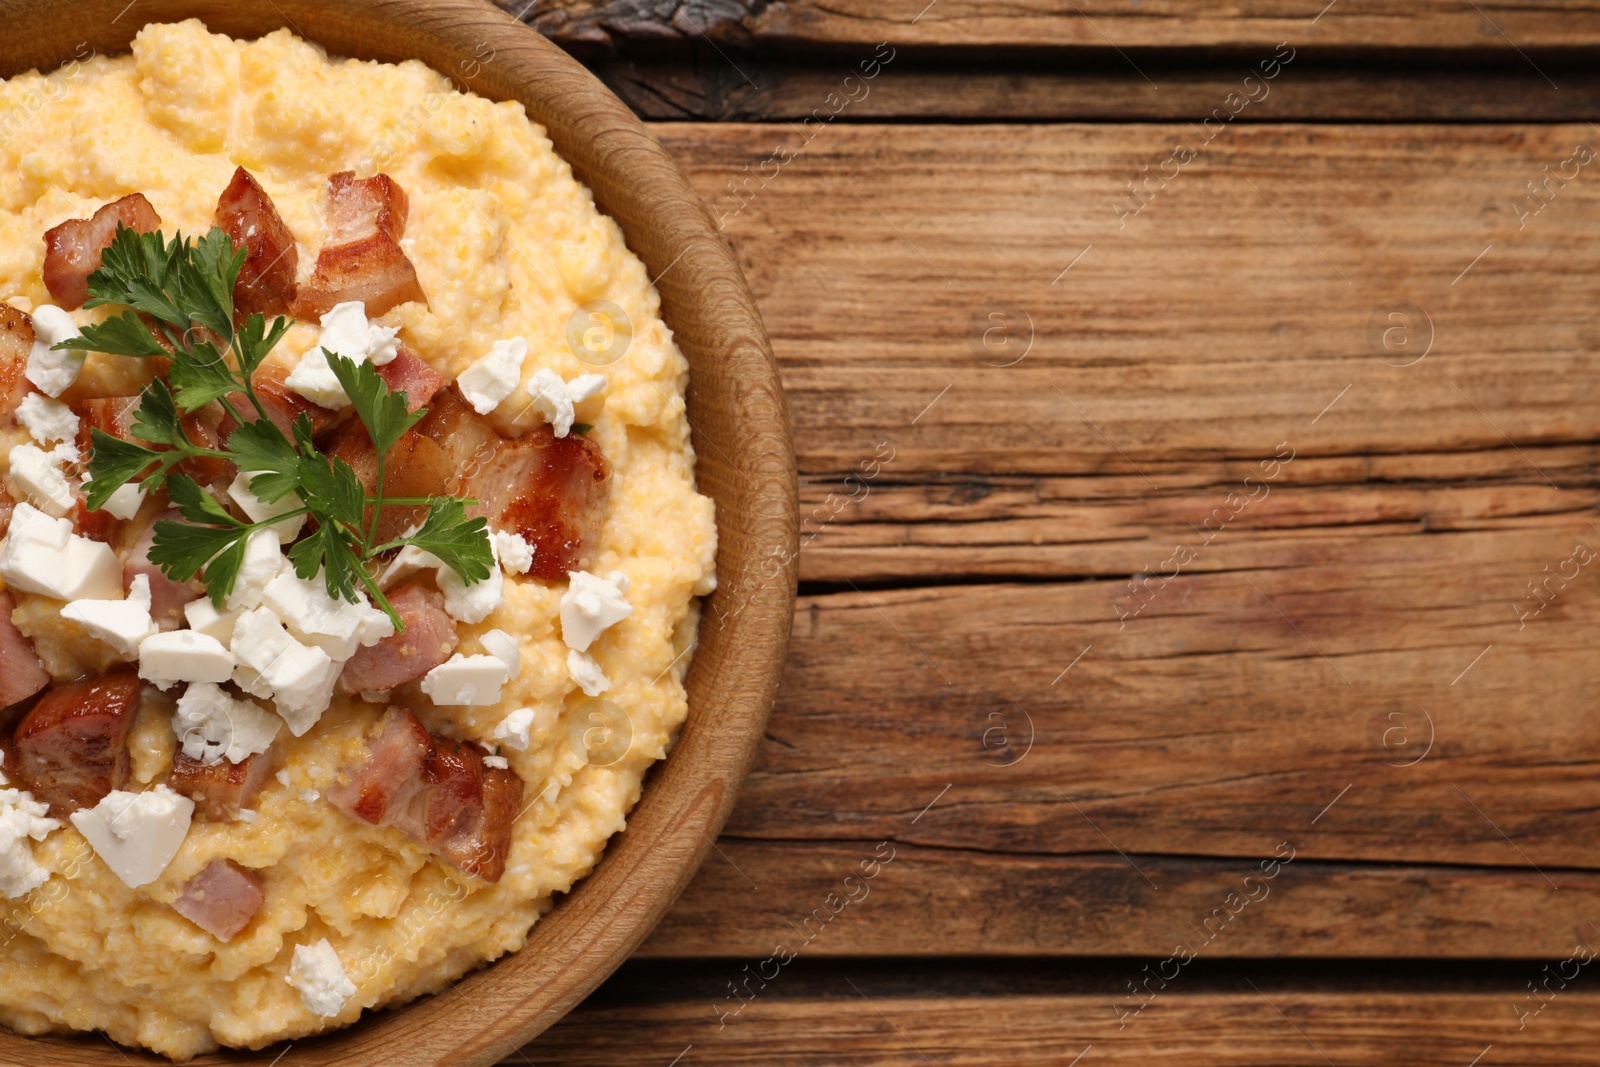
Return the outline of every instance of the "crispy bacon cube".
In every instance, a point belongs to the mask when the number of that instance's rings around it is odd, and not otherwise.
[[[119,223],[145,234],[159,229],[162,219],[141,193],[134,193],[101,207],[90,219],[68,219],[44,234],[45,251],[43,279],[55,302],[65,310],[80,308],[88,298],[87,278],[101,266],[103,250],[111,244]]]
[[[171,789],[195,801],[197,815],[204,820],[225,821],[237,819],[241,811],[251,806],[272,771],[271,752],[250,755],[237,764],[225,759],[209,766],[179,751],[175,754],[168,782]]]
[[[32,696],[50,683],[50,677],[34,648],[32,641],[20,632],[11,620],[16,604],[9,590],[0,590],[0,708],[9,707]]]
[[[405,624],[404,630],[358,650],[346,663],[340,677],[340,684],[345,692],[386,691],[420,678],[450,657],[459,643],[455,621],[445,612],[442,594],[415,580],[388,592],[390,602]]]
[[[247,255],[234,288],[235,314],[241,321],[253,312],[269,317],[287,314],[295,299],[298,256],[296,243],[270,197],[251,174],[239,166],[219,199],[215,211],[215,224],[233,239],[235,248],[247,248]]]
[[[18,777],[39,800],[49,804],[53,815],[60,816],[98,804],[108,793],[127,784],[130,759],[125,741],[139,703],[142,684],[134,670],[120,671],[55,688],[45,693],[18,724],[14,740]]]
[[[484,766],[482,751],[475,745],[430,734],[409,708],[391,707],[368,735],[367,756],[360,762],[344,769],[345,781],[326,790],[329,801],[351,816],[375,825],[394,827],[413,840],[436,851],[446,863],[491,883],[502,878],[510,848],[514,820],[520,810],[524,784],[512,771]]]
[[[186,883],[180,895],[172,904],[175,910],[222,942],[228,942],[248,925],[258,912],[265,898],[257,877],[231,860],[214,860]]]
[[[337,304],[346,301],[363,301],[369,317],[377,317],[400,303],[425,300],[415,269],[399,242],[404,234],[409,207],[407,194],[390,176],[381,173],[358,181],[350,171],[332,174],[328,185],[327,234],[310,279],[299,291],[295,314],[302,319],[317,319]]]
[[[31,317],[8,304],[0,303],[0,416],[11,417],[31,388],[25,377],[26,368],[35,338]]]

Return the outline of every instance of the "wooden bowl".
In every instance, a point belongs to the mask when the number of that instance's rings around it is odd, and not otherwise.
[[[664,317],[692,366],[688,402],[700,486],[717,504],[719,590],[705,604],[700,642],[688,679],[689,715],[672,754],[652,771],[626,831],[612,839],[596,869],[535,926],[525,949],[460,980],[453,989],[393,1011],[369,1013],[349,1029],[244,1056],[224,1052],[190,1061],[199,1064],[488,1065],[506,1057],[578,1004],[638,946],[689,882],[725,821],[760,740],[783,667],[795,596],[797,512],[795,462],[780,383],[760,317],[733,255],[687,180],[627,108],[575,61],[499,9],[469,0],[0,0],[0,77],[56,66],[88,46],[105,55],[122,54],[143,24],[200,17],[212,31],[248,39],[286,26],[335,54],[387,61],[418,59],[489,98],[520,100],[644,262],[661,294]],[[0,1064],[36,1066],[170,1062],[153,1054],[112,1048],[101,1036],[26,1039],[0,1030]]]

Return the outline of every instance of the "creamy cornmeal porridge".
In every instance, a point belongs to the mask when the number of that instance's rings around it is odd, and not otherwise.
[[[696,598],[714,588],[713,503],[696,491],[684,402],[686,371],[643,266],[520,106],[462,93],[425,65],[336,60],[286,31],[238,42],[193,22],[145,27],[125,57],[98,57],[0,84],[0,245],[0,440],[6,537],[0,549],[0,898],[0,1022],[23,1034],[93,1029],[181,1060],[223,1045],[253,1048],[351,1023],[365,1009],[406,1002],[523,945],[533,922],[594,865],[687,713],[682,679],[696,634]],[[251,333],[251,315],[294,320],[280,339]],[[217,317],[215,295],[180,278],[234,278]],[[237,385],[210,388],[218,351]]]

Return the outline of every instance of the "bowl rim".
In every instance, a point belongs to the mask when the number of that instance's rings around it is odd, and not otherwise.
[[[535,924],[523,949],[400,1008],[366,1012],[351,1026],[292,1042],[277,1064],[447,1064],[475,1067],[495,1063],[558,1020],[615,970],[651,931],[710,852],[758,748],[784,665],[796,590],[798,506],[794,451],[780,378],[758,310],[731,247],[680,169],[633,113],[578,62],[487,0],[129,0],[0,0],[0,78],[68,62],[88,48],[101,55],[120,55],[143,25],[199,17],[212,32],[250,39],[283,27],[339,56],[386,61],[420,60],[464,88],[494,100],[518,99],[644,262],[661,296],[661,312],[691,366],[687,401],[699,490],[717,500],[719,589],[703,601],[699,644],[688,676],[689,712],[670,755],[651,769],[624,831],[611,838],[597,866]],[[86,1037],[23,1037],[0,1028],[0,1065],[83,1065],[91,1047],[103,1052],[104,1062],[169,1063],[163,1056]],[[227,1049],[189,1061],[196,1064],[238,1063]]]

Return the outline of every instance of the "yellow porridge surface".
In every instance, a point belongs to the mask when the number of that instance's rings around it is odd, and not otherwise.
[[[349,1024],[363,1011],[439,991],[464,972],[522,947],[535,920],[591,869],[637,799],[645,771],[667,752],[687,710],[682,680],[696,632],[696,597],[712,589],[715,542],[712,501],[697,492],[684,404],[687,364],[673,342],[644,268],[520,105],[465,94],[425,65],[338,60],[286,31],[238,42],[192,21],[144,28],[125,57],[93,56],[0,83],[0,299],[24,308],[53,303],[41,277],[44,230],[135,191],[160,213],[164,234],[203,235],[236,166],[248,168],[270,195],[299,245],[302,281],[322,239],[328,175],[388,173],[410,196],[404,242],[428,301],[404,303],[377,319],[449,380],[504,338],[528,339],[524,381],[544,367],[567,379],[600,372],[608,390],[577,413],[611,465],[610,505],[590,571],[625,574],[632,615],[603,633],[589,650],[612,684],[603,697],[622,712],[627,754],[603,767],[587,758],[579,709],[592,707],[569,674],[557,607],[566,585],[507,575],[505,603],[479,624],[461,626],[460,653],[479,654],[481,633],[498,628],[518,638],[523,667],[494,707],[414,707],[430,731],[496,746],[490,731],[515,708],[536,712],[527,750],[499,749],[525,788],[504,878],[492,885],[456,871],[394,829],[370,826],[338,811],[322,795],[363,752],[363,733],[384,707],[341,695],[305,737],[280,730],[272,755],[283,774],[266,782],[254,822],[194,821],[177,857],[155,882],[130,890],[66,820],[32,851],[51,879],[21,898],[0,901],[0,1022],[24,1034],[91,1028],[180,1060],[225,1045],[251,1048]],[[185,882],[218,858],[231,859],[260,879],[266,902],[244,932],[224,944],[171,909]],[[288,979],[294,949],[326,938],[357,990],[333,1019],[314,1014]],[[626,349],[614,363],[578,359],[568,323],[602,301],[623,311]],[[134,791],[164,781],[175,743],[165,717],[142,715],[130,737]],[[148,374],[137,360],[90,354],[78,388],[89,396],[134,393]],[[495,423],[513,435],[540,419],[521,388],[495,414]],[[295,325],[272,358],[291,364],[318,339],[315,323]],[[76,310],[80,325],[107,313]]]

